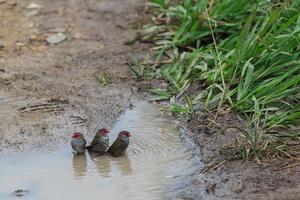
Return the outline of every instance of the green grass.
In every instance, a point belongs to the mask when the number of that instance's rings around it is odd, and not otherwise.
[[[154,17],[152,26],[161,31],[154,33],[151,38],[154,42],[158,60],[162,60],[169,56],[171,63],[161,65],[157,72],[170,84],[169,90],[161,90],[159,95],[173,100],[171,106],[173,112],[185,115],[193,114],[192,105],[200,101],[204,101],[208,111],[218,114],[224,105],[229,106],[231,111],[238,111],[249,118],[249,129],[241,131],[241,136],[245,139],[240,149],[247,147],[243,157],[248,158],[260,157],[266,155],[258,152],[282,152],[282,148],[276,148],[282,145],[288,147],[289,143],[300,142],[299,124],[300,118],[300,1],[237,0],[217,0],[213,1],[195,0],[167,1],[163,0],[150,0]],[[185,96],[191,84],[204,83],[207,88],[194,94],[186,100],[186,105],[180,105],[175,101],[180,97]]]
[[[140,62],[134,57],[131,58],[130,67],[130,71],[134,79],[138,81],[141,80],[147,80],[152,78],[153,76],[153,69],[152,71],[149,67],[148,60],[147,56],[144,61],[145,62]]]
[[[112,83],[112,81],[110,77],[106,74],[101,75],[103,76],[95,76],[101,86],[106,86]]]

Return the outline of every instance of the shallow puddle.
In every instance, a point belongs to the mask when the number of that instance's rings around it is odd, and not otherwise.
[[[89,154],[74,157],[70,147],[53,152],[14,154],[10,154],[0,155],[0,199],[32,199],[36,200],[47,199],[51,200],[86,199],[91,198],[119,200],[126,199],[147,199],[151,200],[162,199],[181,199],[179,194],[186,190],[187,179],[193,174],[198,172],[201,166],[200,159],[196,156],[194,151],[188,141],[181,137],[179,131],[175,126],[173,122],[161,113],[159,106],[154,104],[142,103],[122,115],[111,132],[110,142],[113,142],[120,130],[127,130],[132,133],[131,142],[126,155],[118,158],[114,158],[107,156],[95,157]],[[21,197],[15,197],[12,193],[18,189],[29,190]]]

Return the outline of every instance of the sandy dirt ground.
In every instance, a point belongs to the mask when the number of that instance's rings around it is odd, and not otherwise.
[[[130,78],[127,64],[132,55],[139,56],[148,49],[146,44],[136,44],[132,46],[127,46],[123,44],[134,37],[134,27],[141,19],[140,15],[143,1],[132,0],[37,0],[33,2],[29,0],[8,1],[0,0],[0,133],[0,153],[28,151],[53,150],[67,144],[73,131],[81,131],[92,137],[94,132],[99,128],[104,126],[111,128],[118,116],[127,108],[136,102],[148,98],[145,94],[136,93],[137,84]],[[259,165],[252,162],[234,161],[209,170],[200,175],[192,184],[185,186],[190,188],[188,198],[182,199],[199,199],[197,193],[207,193],[203,199],[300,199],[300,170],[287,168],[278,170],[278,165]],[[195,122],[191,122],[191,130],[189,135],[200,148],[204,163],[208,166],[219,161],[218,150],[229,141],[214,134],[205,134],[203,130],[194,128],[204,121],[202,117],[194,116]],[[67,38],[55,44],[50,44],[46,41],[48,37],[59,33]],[[225,118],[222,123],[229,123],[230,115],[228,122]],[[239,120],[233,120],[236,124]]]
[[[69,141],[70,134],[74,131],[82,131],[92,136],[96,129],[105,126],[110,128],[122,111],[138,98],[143,98],[132,94],[133,90],[128,68],[126,64],[132,55],[143,51],[142,44],[130,47],[123,44],[129,39],[133,37],[134,31],[129,28],[139,20],[137,12],[141,2],[134,0],[124,0],[120,1],[114,0],[91,0],[87,1],[81,0],[54,1],[50,0],[36,1],[20,1],[8,1],[0,3],[0,111],[0,151],[29,151],[39,148],[52,149]],[[45,40],[49,37],[58,33],[65,35],[66,39],[56,44],[50,44]]]

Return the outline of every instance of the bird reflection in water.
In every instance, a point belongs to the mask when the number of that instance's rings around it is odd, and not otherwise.
[[[124,155],[117,158],[113,157],[108,154],[102,155],[100,156],[96,153],[90,152],[89,150],[89,155],[91,159],[96,166],[96,169],[99,175],[103,177],[109,177],[112,175],[110,174],[113,170],[113,173],[117,173],[114,170],[118,169],[122,175],[128,175],[132,174],[132,170],[130,162],[130,160],[127,155]]]
[[[100,176],[105,177],[109,177],[111,176],[111,172],[116,170],[120,172],[123,175],[130,175],[132,174],[132,170],[130,160],[128,156],[126,154],[121,156],[117,158],[113,157],[108,154],[103,155],[99,156],[99,154],[94,152],[88,151],[89,156],[96,170]],[[75,154],[73,158],[73,168],[74,178],[78,180],[80,179],[87,174],[88,166],[87,162],[87,158],[85,154]]]
[[[88,151],[88,153],[91,159],[95,164],[96,165],[96,169],[99,175],[103,177],[110,177],[111,167],[111,161],[109,156],[107,155],[101,155],[100,157],[98,153],[91,152],[93,151]]]
[[[111,157],[112,160],[116,165],[119,169],[122,174],[125,175],[130,175],[132,174],[132,170],[130,161],[129,157],[125,154],[126,155],[123,155],[117,158]]]
[[[75,154],[73,158],[73,168],[74,178],[76,179],[80,179],[84,176],[86,175],[87,171],[87,159],[85,154]]]

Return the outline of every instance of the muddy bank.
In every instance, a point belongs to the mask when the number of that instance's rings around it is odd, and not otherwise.
[[[100,127],[106,126],[110,128],[122,111],[136,101],[145,98],[140,94],[133,94],[134,88],[134,82],[130,78],[127,64],[132,55],[142,53],[144,49],[142,44],[129,47],[123,44],[135,34],[131,28],[139,19],[138,11],[143,2],[132,0],[113,1],[107,0],[98,1],[94,0],[84,1],[77,0],[57,1],[35,1],[21,0],[12,2],[8,1],[0,3],[0,40],[1,44],[0,59],[0,151],[31,151],[35,149],[45,148],[50,150],[59,145],[64,145],[69,139],[71,131],[82,131],[90,136]],[[55,44],[49,44],[46,39],[58,33],[65,36],[65,39]]]
[[[215,115],[203,112],[193,115],[191,120],[187,123],[181,123],[182,126],[187,128],[188,137],[193,139],[194,143],[199,147],[202,161],[205,165],[200,173],[204,175],[196,183],[190,185],[191,193],[197,193],[200,188],[204,188],[207,195],[205,199],[255,199],[284,200],[282,199],[297,200],[300,196],[300,166],[297,164],[298,158],[296,157],[289,159],[276,159],[256,161],[244,161],[238,157],[241,156],[233,151],[229,151],[228,147],[232,146],[238,142],[240,132],[231,129],[222,134],[222,128],[228,126],[245,127],[246,122],[243,118],[243,116],[236,113],[226,113],[220,114],[218,118],[211,124],[209,119],[213,119]]]

